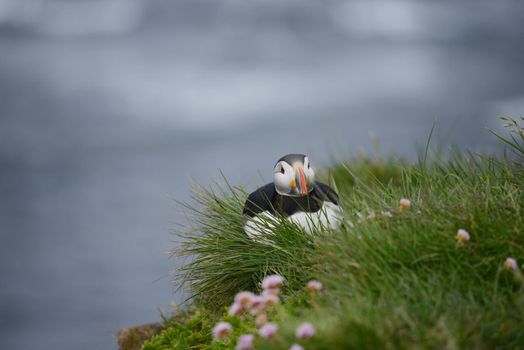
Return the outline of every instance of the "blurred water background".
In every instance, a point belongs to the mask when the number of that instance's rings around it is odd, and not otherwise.
[[[167,274],[180,262],[169,260],[166,251],[175,244],[168,231],[183,219],[172,199],[189,200],[191,177],[204,185],[218,178],[220,168],[231,182],[252,189],[270,179],[274,160],[288,152],[306,152],[321,166],[362,149],[371,150],[370,131],[381,141],[384,153],[414,158],[417,145],[423,145],[433,121],[437,119],[437,139],[445,146],[454,144],[464,149],[497,151],[497,143],[484,128],[498,126],[497,115],[524,115],[524,3],[519,0],[476,1],[370,0],[355,1],[243,0],[0,0],[0,349],[115,349],[114,335],[119,328],[160,320],[159,309],[168,310],[170,303],[180,301]]]

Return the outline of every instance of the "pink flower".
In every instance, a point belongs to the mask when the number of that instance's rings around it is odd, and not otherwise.
[[[253,296],[252,296],[248,306],[249,309],[251,314],[256,315],[263,311],[265,307],[265,298],[261,296],[255,295]]]
[[[401,199],[400,200],[400,204],[399,208],[400,212],[402,212],[411,207],[411,201],[409,199],[403,198]]]
[[[250,334],[244,334],[239,337],[237,342],[236,349],[237,350],[249,350],[253,349],[253,347],[254,335]]]
[[[231,306],[228,313],[231,316],[238,316],[242,314],[244,310],[244,308],[239,303],[235,302],[231,305]]]
[[[263,290],[262,295],[273,295],[277,296],[280,292],[280,288],[268,288]]]
[[[272,275],[265,277],[263,281],[262,282],[262,288],[265,290],[270,289],[281,288],[283,283],[284,279],[282,276],[278,275]]]
[[[224,322],[218,322],[212,330],[212,334],[214,339],[222,339],[229,335],[232,332],[233,328],[230,323]]]
[[[301,345],[295,344],[293,344],[289,350],[304,350],[304,349]]]
[[[267,323],[259,329],[259,334],[262,338],[267,339],[271,339],[276,333],[278,329],[278,327],[276,324],[272,323]]]
[[[268,307],[274,306],[278,304],[279,302],[280,301],[278,296],[271,294],[265,294],[267,295],[263,295],[264,301],[264,305]]]
[[[295,333],[296,337],[300,339],[308,339],[314,336],[315,332],[315,330],[312,324],[308,322],[305,322],[298,326]]]
[[[463,229],[459,229],[457,232],[456,239],[457,239],[459,243],[463,243],[470,240],[470,235],[467,231]]]
[[[517,267],[517,263],[516,259],[512,258],[513,257],[509,257],[505,260],[504,264],[504,268],[507,270],[516,270],[518,266]]]
[[[251,300],[251,299],[254,295],[254,294],[248,291],[243,291],[238,293],[237,293],[235,297],[235,303],[237,303],[243,307],[247,307],[249,304]]]
[[[306,287],[309,291],[313,292],[317,292],[321,291],[323,287],[322,283],[316,280],[312,280],[307,283]]]
[[[267,315],[264,313],[262,313],[258,315],[255,320],[255,324],[259,327],[263,326],[268,320]]]

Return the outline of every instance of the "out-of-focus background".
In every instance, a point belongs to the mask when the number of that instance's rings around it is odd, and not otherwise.
[[[296,0],[0,0],[0,349],[114,349],[114,335],[119,328],[160,320],[159,309],[169,310],[169,304],[180,301],[167,273],[180,262],[169,260],[166,251],[176,245],[168,231],[183,219],[172,199],[189,200],[191,178],[205,185],[219,177],[219,168],[232,183],[252,189],[270,179],[275,159],[289,152],[307,152],[318,166],[326,166],[332,158],[342,159],[360,149],[371,150],[370,131],[380,140],[384,153],[414,158],[417,147],[423,145],[433,122],[437,120],[436,138],[441,145],[496,152],[498,146],[485,127],[497,128],[497,115],[524,115],[524,3],[520,0],[451,1],[339,0],[316,1]]]

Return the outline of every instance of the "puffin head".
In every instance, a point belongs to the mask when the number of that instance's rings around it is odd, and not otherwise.
[[[302,154],[288,154],[278,160],[274,168],[274,182],[275,188],[278,194],[286,196],[291,196],[295,197],[306,196],[313,188],[315,174],[308,157]]]

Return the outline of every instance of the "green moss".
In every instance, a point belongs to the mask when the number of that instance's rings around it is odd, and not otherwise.
[[[253,320],[250,322],[243,322],[240,318],[236,317],[226,316],[219,318],[211,314],[203,308],[193,311],[188,311],[181,313],[165,322],[166,329],[160,334],[153,337],[143,345],[143,350],[172,349],[188,349],[217,350],[234,348],[235,341],[240,334],[253,333],[257,330],[253,327]],[[218,341],[213,341],[212,336],[212,329],[219,320],[228,322],[233,326],[234,330],[232,334],[226,339]]]

